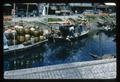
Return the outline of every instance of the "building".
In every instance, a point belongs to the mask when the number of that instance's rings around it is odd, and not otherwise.
[[[95,10],[100,10],[104,12],[110,12],[108,13],[116,12],[116,6],[110,6],[106,5],[103,3],[20,3],[10,4],[6,3],[5,5],[4,3],[4,15],[14,15],[15,13],[15,17],[32,17],[44,15],[69,15],[73,14],[77,13],[75,14],[80,14],[84,12],[86,10],[92,10],[97,11]]]
[[[69,4],[70,3],[50,3],[49,6],[49,13],[48,11],[49,14],[60,15],[70,15],[72,12],[71,8]]]

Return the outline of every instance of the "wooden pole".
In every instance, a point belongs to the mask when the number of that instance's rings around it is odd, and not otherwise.
[[[28,16],[29,4],[28,2],[27,6],[26,17]]]
[[[99,44],[100,56],[102,56],[103,55],[102,50],[102,33],[100,33],[99,36]]]
[[[14,11],[14,15],[13,13],[15,19],[15,2],[13,7]]]
[[[15,19],[15,2],[13,5],[13,19]],[[13,24],[15,25],[15,21]]]

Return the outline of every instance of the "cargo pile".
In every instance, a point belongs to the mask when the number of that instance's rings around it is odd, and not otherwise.
[[[84,24],[88,24],[88,20],[85,16],[81,15],[83,16],[79,16],[77,19],[69,18],[64,20],[65,22],[70,24],[71,25],[75,25]]]
[[[9,45],[14,45],[14,43],[17,44],[26,44],[31,43],[32,40],[34,43],[44,40],[45,38],[46,40],[45,35],[43,32],[43,30],[36,26],[37,27],[28,27],[20,26],[16,25],[16,26],[10,28],[6,28],[4,32],[5,35],[8,41],[8,45],[11,46]],[[14,35],[15,33],[15,37]]]
[[[99,16],[97,21],[95,22],[97,22],[97,26],[100,27],[104,26],[108,26],[112,29],[116,27],[116,17],[114,16]]]

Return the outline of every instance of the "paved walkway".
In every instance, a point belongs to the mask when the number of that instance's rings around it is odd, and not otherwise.
[[[24,69],[9,71],[5,71],[4,74],[4,78],[7,79],[115,79],[116,77],[116,58],[112,58],[112,59],[94,60],[94,61],[76,62],[72,63],[64,64],[55,65],[47,66],[32,68]]]

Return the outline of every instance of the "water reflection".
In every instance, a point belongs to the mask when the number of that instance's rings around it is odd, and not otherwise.
[[[107,36],[106,33],[102,32],[97,32],[97,34],[91,35],[90,35],[87,37],[77,41],[75,41],[71,44],[72,43],[66,42],[52,43],[47,43],[39,47],[33,48],[35,49],[26,50],[26,52],[16,52],[17,56],[13,56],[15,55],[13,53],[9,53],[5,54],[6,56],[4,58],[5,62],[4,63],[4,69],[7,70],[21,69],[26,68],[36,67],[50,65],[65,63],[75,62],[82,61],[84,61],[93,60],[97,58],[95,58],[90,55],[90,53],[95,54],[99,56],[102,56],[106,54],[111,55],[116,55],[116,42],[115,42],[112,40],[116,37],[111,36]]]

